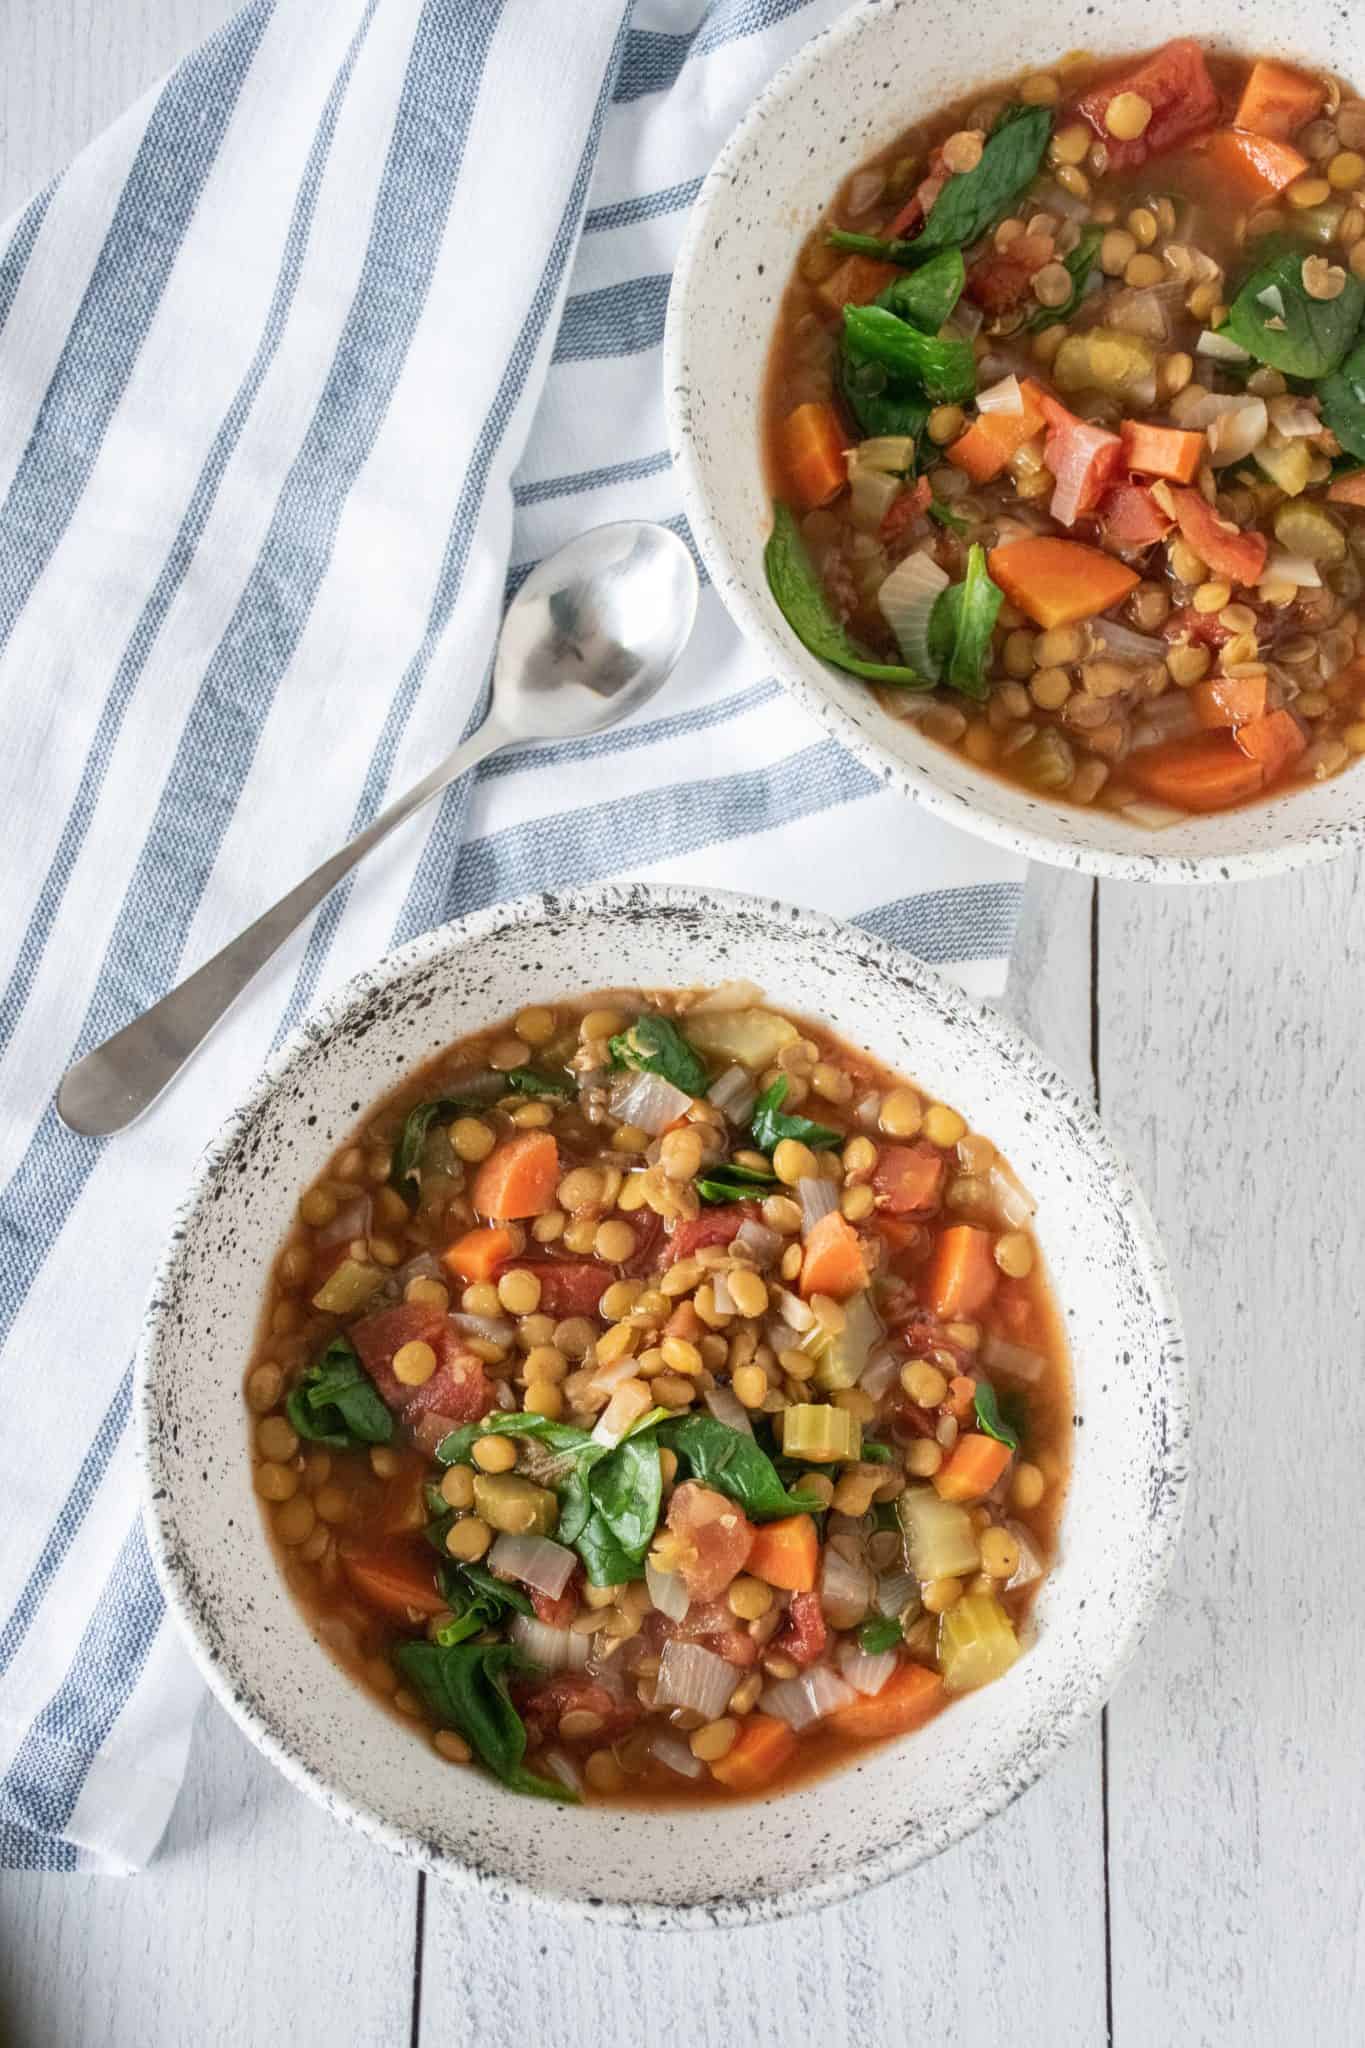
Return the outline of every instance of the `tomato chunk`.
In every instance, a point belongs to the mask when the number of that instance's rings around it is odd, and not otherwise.
[[[1243,532],[1222,518],[1197,489],[1186,487],[1170,487],[1170,494],[1181,533],[1191,547],[1215,574],[1245,585],[1256,583],[1263,573],[1268,552],[1268,541],[1261,532]]]
[[[577,1612],[579,1599],[585,1580],[584,1569],[580,1565],[575,1567],[569,1581],[560,1596],[552,1597],[536,1588],[527,1588],[537,1619],[546,1626],[561,1629],[567,1628]]]
[[[774,1648],[787,1655],[803,1667],[816,1662],[824,1653],[828,1637],[828,1631],[818,1595],[815,1591],[793,1593],[784,1624],[774,1640]]]
[[[516,1258],[506,1262],[500,1271],[518,1270],[532,1273],[541,1283],[539,1311],[558,1319],[595,1315],[602,1296],[616,1276],[612,1268],[597,1261],[539,1260]]]
[[[1219,95],[1208,71],[1200,44],[1192,38],[1177,38],[1166,45],[1129,72],[1094,88],[1079,101],[1077,111],[1089,123],[1108,151],[1110,168],[1116,171],[1135,167],[1214,126],[1219,114]],[[1137,94],[1153,109],[1144,134],[1133,140],[1119,140],[1109,133],[1104,117],[1112,101],[1121,94]]]
[[[721,1493],[690,1481],[677,1487],[669,1503],[667,1525],[679,1540],[678,1568],[692,1600],[715,1601],[743,1568],[752,1546],[755,1531],[738,1506]]]
[[[478,1419],[494,1406],[494,1392],[480,1361],[466,1349],[442,1309],[426,1305],[403,1303],[368,1316],[351,1326],[347,1334],[386,1405],[410,1425],[427,1413],[439,1413],[460,1422]],[[393,1369],[394,1355],[406,1344],[419,1341],[430,1345],[437,1355],[437,1369],[425,1383],[416,1387],[401,1383]]]
[[[738,1668],[749,1668],[758,1661],[759,1645],[737,1621],[724,1599],[703,1602],[693,1600],[683,1621],[675,1623],[658,1611],[647,1617],[644,1632],[656,1652],[670,1639],[698,1643]]]
[[[944,1154],[930,1143],[922,1142],[908,1146],[889,1145],[881,1148],[872,1176],[872,1184],[882,1208],[896,1214],[924,1213],[938,1206],[945,1166]]]
[[[1173,523],[1156,502],[1149,488],[1131,481],[1116,483],[1108,488],[1098,504],[1097,515],[1104,544],[1125,547],[1142,547],[1164,538]]]
[[[536,1747],[552,1740],[583,1740],[596,1748],[625,1734],[641,1716],[642,1710],[636,1699],[620,1697],[586,1674],[565,1673],[513,1688],[513,1695],[526,1726],[531,1744]],[[561,1736],[558,1729],[563,1716],[572,1711],[592,1712],[603,1724],[590,1735],[578,1738]]]
[[[714,1207],[693,1220],[680,1223],[669,1241],[669,1262],[689,1257],[705,1246],[730,1244],[746,1220],[759,1219],[760,1211],[757,1201],[746,1201]]]

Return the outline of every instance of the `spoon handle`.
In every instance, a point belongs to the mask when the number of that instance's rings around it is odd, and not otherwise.
[[[58,1115],[69,1128],[84,1135],[103,1136],[125,1128],[153,1103],[260,970],[305,919],[376,845],[459,777],[509,741],[512,735],[489,719],[452,754],[193,973],[133,1021],[69,1068],[55,1096]]]

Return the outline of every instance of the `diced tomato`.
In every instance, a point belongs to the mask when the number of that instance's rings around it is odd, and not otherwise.
[[[950,175],[943,163],[941,146],[931,153],[926,176],[883,231],[885,239],[905,239],[918,232],[948,181]]]
[[[581,1591],[585,1581],[584,1568],[576,1565],[569,1581],[560,1595],[554,1598],[533,1587],[527,1589],[537,1618],[544,1625],[555,1628],[567,1628],[577,1612]]]
[[[758,1661],[759,1645],[738,1622],[723,1598],[706,1602],[692,1601],[683,1620],[677,1623],[657,1612],[647,1617],[644,1632],[657,1652],[668,1639],[699,1643],[738,1668],[748,1668]]]
[[[561,1319],[595,1314],[602,1295],[615,1279],[614,1269],[598,1261],[532,1260],[518,1258],[506,1262],[501,1271],[517,1270],[531,1272],[541,1283],[539,1312]]]
[[[743,1568],[753,1543],[754,1529],[736,1504],[720,1493],[689,1480],[676,1488],[669,1502],[666,1524],[679,1540],[681,1549],[678,1567],[691,1599],[705,1601],[717,1599]]]
[[[1216,575],[1226,577],[1239,584],[1248,585],[1256,583],[1263,573],[1268,551],[1268,541],[1263,533],[1241,531],[1222,518],[1197,489],[1186,487],[1169,487],[1177,522],[1186,541]]]
[[[1105,429],[1080,419],[1040,387],[1040,400],[1049,425],[1044,445],[1044,460],[1056,483],[1050,507],[1053,518],[1068,528],[1081,516],[1094,510],[1123,463],[1121,438]]]
[[[1179,38],[1165,45],[1131,71],[1093,89],[1080,100],[1077,110],[1108,149],[1111,170],[1130,169],[1214,126],[1219,114],[1219,94],[1208,72],[1201,46],[1192,38]],[[1153,112],[1143,135],[1135,140],[1119,141],[1108,132],[1104,118],[1111,101],[1121,93],[1133,93],[1146,100]]]
[[[480,1361],[467,1351],[441,1308],[418,1304],[402,1303],[359,1320],[346,1332],[385,1404],[411,1425],[427,1413],[439,1413],[458,1422],[478,1419],[494,1405],[494,1392]],[[418,1341],[429,1344],[437,1354],[437,1370],[418,1388],[400,1382],[393,1370],[393,1358],[402,1345]]]
[[[918,524],[932,499],[932,489],[928,477],[920,477],[894,500],[881,521],[880,538],[886,547],[895,547]]]
[[[1054,257],[1055,247],[1052,235],[1026,234],[1019,237],[1004,250],[991,249],[969,267],[963,294],[993,317],[1013,311],[1026,300],[1033,304],[1030,293],[1032,277]]]
[[[1170,531],[1172,522],[1157,503],[1148,487],[1131,481],[1121,481],[1110,486],[1100,501],[1096,513],[1104,544],[1119,547],[1143,547],[1161,539]]]
[[[416,1627],[420,1621],[444,1610],[447,1603],[437,1584],[437,1555],[422,1537],[393,1537],[363,1545],[342,1544],[338,1554],[341,1567],[354,1592],[368,1605],[409,1626]]]
[[[774,1649],[791,1657],[798,1665],[806,1666],[818,1661],[826,1648],[828,1632],[818,1593],[810,1591],[792,1593],[784,1624],[772,1643]]]
[[[908,1146],[882,1146],[871,1178],[881,1207],[897,1215],[909,1215],[931,1211],[937,1206],[943,1180],[945,1155],[932,1144],[923,1142]]]
[[[1218,614],[1198,612],[1192,605],[1176,609],[1170,614],[1161,629],[1164,636],[1171,641],[1183,639],[1216,648],[1222,646],[1233,637],[1233,630],[1222,624]]]
[[[669,1263],[691,1256],[702,1247],[730,1244],[745,1221],[760,1218],[758,1202],[747,1200],[712,1208],[690,1221],[682,1222],[673,1233],[668,1246]]]
[[[532,1745],[538,1746],[552,1740],[583,1740],[595,1747],[614,1741],[627,1732],[641,1716],[642,1710],[636,1698],[622,1698],[586,1674],[562,1673],[543,1680],[514,1686],[512,1695],[526,1725]],[[577,1738],[559,1736],[559,1725],[564,1715],[572,1711],[588,1711],[598,1716],[602,1724],[588,1736]]]

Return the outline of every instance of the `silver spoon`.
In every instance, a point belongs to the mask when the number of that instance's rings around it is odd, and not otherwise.
[[[512,742],[582,736],[610,727],[650,699],[672,671],[690,637],[699,588],[688,548],[670,530],[650,523],[626,522],[592,529],[544,561],[528,577],[507,611],[497,648],[489,713],[480,729],[358,835],[172,991],[68,1070],[55,1097],[59,1116],[75,1132],[100,1137],[124,1128],[152,1104],[282,943],[374,846],[476,764]]]

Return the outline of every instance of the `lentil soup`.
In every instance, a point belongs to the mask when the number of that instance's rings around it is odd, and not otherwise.
[[[710,993],[613,992],[542,1007],[454,1044],[376,1109],[299,1201],[297,1225],[277,1257],[257,1352],[245,1377],[257,1489],[284,1572],[320,1638],[454,1764],[478,1762],[519,1792],[603,1800],[741,1796],[775,1788],[921,1724],[962,1693],[1003,1675],[1026,1647],[1030,1605],[1053,1557],[1068,1465],[1071,1395],[1065,1352],[1030,1230],[1033,1202],[987,1137],[818,1025],[765,1007],[757,989],[735,985]]]
[[[1365,529],[1365,104],[1336,78],[1210,51],[1185,38],[1146,56],[1102,63],[1076,56],[943,110],[852,173],[803,250],[782,303],[766,384],[764,434],[776,515],[766,557],[770,587],[788,622],[810,651],[868,682],[885,709],[1002,777],[1052,799],[1107,808],[1154,829],[1338,774],[1365,750],[1365,629],[1359,609]]]

